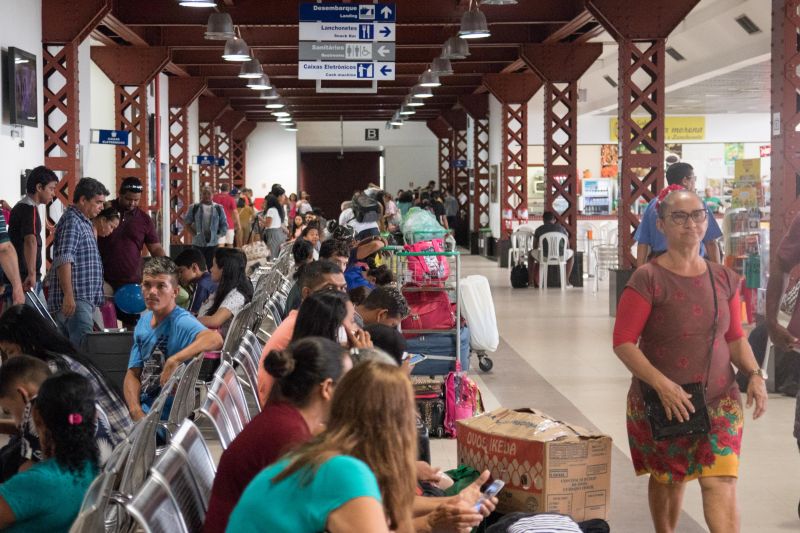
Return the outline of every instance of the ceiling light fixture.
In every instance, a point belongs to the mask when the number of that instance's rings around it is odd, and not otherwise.
[[[225,46],[222,57],[225,61],[236,62],[241,62],[248,61],[251,59],[248,45],[244,40],[235,36],[232,38],[227,40]]]
[[[275,111],[271,113],[272,116],[279,117],[290,117],[291,115],[289,112],[285,111]]]
[[[518,0],[480,0],[481,5],[514,5],[518,3]]]
[[[216,0],[179,0],[179,5],[184,7],[207,8],[211,8],[216,7]]]
[[[430,68],[424,72],[420,78],[419,85],[423,87],[438,87],[442,85],[438,77]]]
[[[294,132],[298,131],[296,124],[292,124],[285,128],[285,131]]]
[[[281,123],[290,123],[292,122],[292,118],[289,116],[278,116],[276,120]]]
[[[415,85],[412,89],[411,96],[415,98],[432,98],[433,96],[431,89],[428,87],[424,87],[420,85]]]
[[[404,104],[405,106],[412,107],[420,107],[425,105],[423,101],[410,96],[405,99]]]
[[[392,126],[399,127],[403,126],[403,121],[397,114],[390,119],[389,124]]]
[[[468,39],[476,39],[489,37],[491,35],[485,15],[480,10],[477,3],[471,0],[470,5],[470,9],[463,14],[460,29],[458,34],[460,38]]]
[[[238,75],[239,78],[250,79],[258,79],[264,74],[262,66],[259,60],[253,57],[248,61],[244,62],[240,71]]]
[[[416,110],[410,107],[405,106],[401,106],[400,110],[399,111],[399,115],[403,116],[407,116],[412,115],[416,113]]]
[[[267,90],[273,87],[272,86],[266,74],[262,74],[258,79],[252,79],[248,80],[247,87],[254,90]]]
[[[205,40],[227,40],[235,37],[234,26],[230,14],[226,13],[212,13],[209,17],[205,34]]]
[[[274,88],[262,91],[260,95],[259,96],[260,99],[268,99],[272,100],[277,99],[279,98],[279,94],[277,92]]]
[[[442,56],[450,60],[454,60],[465,59],[470,55],[468,42],[460,37],[455,36],[450,38],[445,42],[442,53]]]
[[[450,61],[447,57],[438,57],[434,58],[430,66],[430,70],[434,73],[439,76],[447,76],[453,74],[453,70],[452,65]]]
[[[270,102],[265,105],[265,108],[270,109],[281,109],[285,107],[285,104],[279,100],[275,100],[271,102]]]

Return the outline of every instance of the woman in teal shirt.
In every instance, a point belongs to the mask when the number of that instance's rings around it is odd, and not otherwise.
[[[95,400],[91,385],[87,379],[73,372],[63,372],[50,377],[42,384],[35,401],[33,417],[39,436],[45,459],[25,471],[18,473],[0,486],[0,529],[13,532],[38,533],[52,533],[67,532],[78,514],[86,491],[97,473],[98,453],[95,437]]]
[[[328,429],[312,441],[257,475],[248,486],[231,515],[227,532],[316,533],[326,530],[332,533],[349,533],[355,531],[413,533],[412,510],[415,487],[416,434],[414,397],[410,382],[401,368],[372,361],[358,365],[344,376],[335,390]]]

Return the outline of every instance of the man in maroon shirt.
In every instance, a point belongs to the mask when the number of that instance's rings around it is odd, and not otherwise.
[[[235,198],[230,195],[230,186],[226,183],[221,183],[219,187],[220,192],[213,196],[213,202],[222,206],[227,220],[227,232],[225,237],[219,237],[219,246],[234,247],[234,237],[239,226],[239,216]]]
[[[140,284],[142,280],[141,268],[142,262],[142,250],[145,245],[151,256],[164,256],[165,252],[161,244],[150,215],[138,207],[142,194],[143,186],[139,178],[129,177],[124,179],[120,187],[118,198],[110,203],[120,212],[120,224],[109,236],[98,238],[98,246],[103,264],[104,278],[114,291],[125,284]],[[130,315],[117,308],[117,315],[125,326],[135,326],[139,315]]]

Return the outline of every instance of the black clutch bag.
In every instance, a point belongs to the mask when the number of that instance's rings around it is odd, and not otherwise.
[[[706,382],[697,382],[680,385],[691,396],[690,400],[694,408],[694,413],[689,412],[689,419],[681,423],[674,417],[669,420],[657,392],[651,386],[640,380],[640,385],[645,405],[645,413],[652,431],[653,439],[660,441],[695,435],[708,434],[711,428],[710,419],[706,405],[706,391],[713,353],[713,349],[718,323],[718,304],[715,284],[710,262],[707,267],[713,296],[714,316],[712,327],[710,344],[707,355]]]
[[[705,384],[701,382],[692,383],[681,385],[686,392],[691,395],[691,400],[695,413],[690,413],[688,421],[680,422],[673,416],[672,420],[667,419],[665,410],[655,389],[644,383],[640,382],[645,404],[645,412],[655,440],[667,440],[687,436],[706,434],[710,432],[710,420],[705,401]]]

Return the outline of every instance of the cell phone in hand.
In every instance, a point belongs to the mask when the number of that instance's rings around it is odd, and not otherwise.
[[[497,495],[501,491],[505,484],[502,480],[495,480],[488,486],[479,499],[474,508],[476,512],[480,511],[481,506],[485,500],[489,499]]]
[[[410,354],[409,361],[409,366],[413,367],[414,366],[428,358],[426,357],[428,356],[421,354]]]

